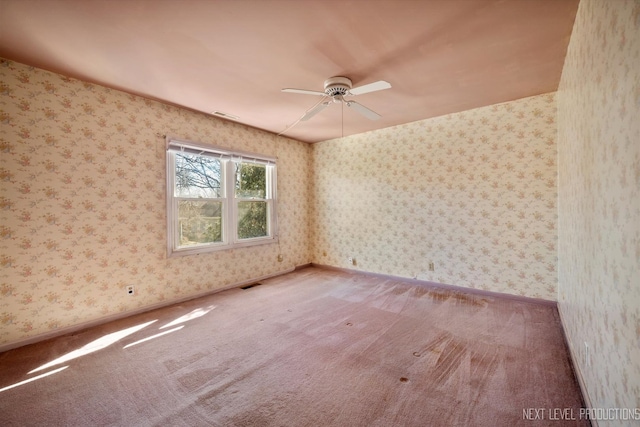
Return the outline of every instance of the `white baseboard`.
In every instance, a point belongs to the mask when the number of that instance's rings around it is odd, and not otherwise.
[[[204,291],[200,293],[169,301],[164,301],[133,310],[114,314],[62,328],[40,334],[21,340],[19,340],[0,345],[0,353],[23,346],[32,344],[49,339],[69,334],[106,323],[160,308],[180,303],[231,289],[241,287],[245,285],[292,272],[297,268],[293,267],[286,270],[271,274],[234,283],[218,289]]]

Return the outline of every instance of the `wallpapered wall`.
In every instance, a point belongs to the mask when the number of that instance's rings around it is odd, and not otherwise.
[[[201,293],[245,280],[275,273],[309,262],[308,220],[309,174],[311,148],[306,144],[228,122],[8,61],[1,60],[0,69],[0,345],[50,331],[145,306]],[[278,157],[279,215],[280,243],[186,257],[166,259],[165,142],[161,135],[168,133],[179,137]],[[135,284],[136,296],[126,296],[125,285]],[[284,254],[284,263],[277,262],[277,253]]]
[[[313,155],[312,251],[314,263],[344,267],[525,296],[556,300],[557,286],[556,101],[553,93],[520,100],[315,144]],[[349,256],[356,258],[357,267],[353,267],[346,262]],[[435,263],[435,271],[429,271],[428,262]]]
[[[593,406],[609,408],[640,408],[640,3],[632,0],[582,0],[579,7],[558,93],[559,203],[559,306],[570,343]],[[590,345],[591,366],[584,362],[584,341]],[[603,421],[599,425],[610,425]]]

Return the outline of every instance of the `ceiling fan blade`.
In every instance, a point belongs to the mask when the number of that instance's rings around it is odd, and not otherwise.
[[[330,101],[326,101],[317,105],[305,113],[305,115],[299,120],[303,121],[307,121],[325,108],[330,104]]]
[[[365,117],[371,120],[377,120],[381,118],[381,116],[377,113],[362,105],[354,101],[350,101],[346,102],[347,107],[353,108],[356,111],[361,114]]]
[[[295,93],[302,94],[319,95],[323,96],[327,95],[323,92],[307,90],[299,89],[288,88],[284,88],[283,90],[282,88],[282,92]]]
[[[387,89],[391,88],[391,84],[385,81],[382,80],[375,82],[354,88],[350,89],[349,92],[352,95],[358,95],[371,92]]]

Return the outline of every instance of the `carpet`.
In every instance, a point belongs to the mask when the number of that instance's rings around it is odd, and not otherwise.
[[[551,420],[551,411],[556,407],[576,418],[583,401],[573,373],[556,306],[437,288],[380,277],[316,268],[305,268],[244,289],[233,289],[116,321],[75,333],[0,353],[0,412],[4,426],[510,426],[588,426],[585,420]]]

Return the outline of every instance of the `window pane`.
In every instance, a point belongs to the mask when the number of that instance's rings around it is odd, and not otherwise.
[[[175,197],[212,198],[223,197],[221,188],[222,180],[220,160],[212,157],[184,154],[175,154]]]
[[[236,163],[236,184],[235,186],[237,198],[258,198],[262,199],[266,198],[266,167],[267,166],[249,163]]]
[[[237,203],[238,209],[238,238],[243,239],[268,236],[267,217],[267,202],[259,201],[242,201]]]
[[[185,201],[183,200],[178,202],[178,243],[179,247],[189,246],[222,241],[222,202],[208,201]]]

